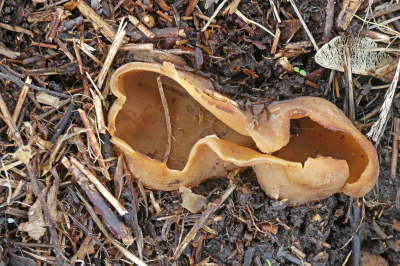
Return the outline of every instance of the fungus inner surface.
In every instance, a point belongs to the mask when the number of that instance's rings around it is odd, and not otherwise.
[[[313,158],[324,157],[332,157],[332,158],[346,161],[349,167],[350,175],[346,183],[353,183],[357,181],[369,162],[368,157],[364,150],[356,140],[350,135],[341,131],[334,131],[326,128],[308,117],[305,117],[294,119],[292,115],[292,127],[291,138],[288,144],[281,149],[273,153],[273,155],[282,159],[294,162],[299,162],[303,164],[309,157]]]
[[[148,71],[141,71],[133,70],[119,76],[117,82],[118,89],[126,96],[126,101],[117,116],[115,125],[116,129],[115,136],[123,140],[136,151],[148,156],[153,159],[162,161],[167,143],[167,138],[166,119],[157,82],[157,78],[161,74]],[[172,128],[172,141],[171,150],[167,165],[170,169],[178,170],[182,170],[186,164],[191,150],[197,141],[207,136],[214,135],[221,139],[229,141],[242,146],[255,148],[254,142],[250,137],[241,135],[223,123],[210,112],[204,108],[194,99],[187,92],[184,88],[175,81],[165,76],[161,75],[161,80],[163,85],[163,89],[167,102]]]

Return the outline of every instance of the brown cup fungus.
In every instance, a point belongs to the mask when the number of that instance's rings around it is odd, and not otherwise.
[[[339,191],[353,197],[361,197],[370,191],[376,182],[379,174],[379,166],[376,150],[368,140],[360,133],[337,107],[328,101],[320,98],[305,97],[273,103],[268,106],[269,114],[262,112],[263,104],[253,104],[253,114],[248,106],[244,112],[236,102],[216,92],[209,80],[187,72],[176,70],[172,63],[144,63],[135,62],[122,65],[111,78],[111,89],[117,98],[109,112],[109,130],[112,136],[112,142],[120,153],[124,154],[130,172],[146,186],[153,189],[168,191],[177,189],[181,186],[192,187],[211,177],[226,177],[228,172],[240,168],[252,167],[256,173],[260,186],[270,197],[284,199],[301,204],[321,199]],[[160,76],[172,126],[171,147],[168,157],[164,158],[169,136],[166,119],[157,80]],[[161,162],[165,159],[167,164]]]

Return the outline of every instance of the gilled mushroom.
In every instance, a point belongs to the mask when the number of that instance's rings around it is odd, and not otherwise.
[[[110,110],[108,119],[112,142],[125,157],[131,173],[145,185],[150,188],[160,190],[177,190],[181,186],[192,187],[211,177],[226,177],[228,171],[243,167],[253,167],[261,187],[270,197],[284,199],[301,204],[321,199],[341,191],[353,197],[360,197],[369,192],[376,183],[379,173],[379,167],[376,150],[368,140],[361,134],[335,105],[321,98],[305,97],[273,103],[268,106],[270,114],[264,112],[255,120],[255,116],[247,107],[245,112],[233,101],[215,91],[210,81],[191,73],[176,70],[173,64],[145,63],[134,62],[122,66],[113,75],[111,81],[111,89],[117,98]],[[157,82],[159,76],[161,79],[172,125],[172,145],[166,164],[162,163],[167,144],[166,120]],[[260,113],[264,105],[254,105],[254,114]]]

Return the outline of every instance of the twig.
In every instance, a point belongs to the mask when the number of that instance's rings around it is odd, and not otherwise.
[[[217,8],[213,14],[210,18],[210,19],[202,29],[203,33],[211,23],[213,19],[214,19],[225,4],[227,1],[228,0],[224,0]]]
[[[78,39],[74,39],[76,42],[79,48],[94,61],[98,64],[101,65],[103,65],[103,63],[93,55],[90,51],[93,50],[93,51],[96,50],[92,47],[86,44],[87,43],[80,44],[80,40]]]
[[[94,93],[92,89],[90,89],[91,94],[93,99],[93,102],[95,109],[97,119],[96,123],[97,122],[98,129],[101,134],[105,134],[106,130],[103,111],[102,106],[101,100],[98,94]]]
[[[251,20],[247,18],[237,9],[235,12],[235,14],[239,16],[241,19],[247,23],[250,23],[256,25],[266,31],[271,35],[274,37],[275,37],[275,34],[274,34],[266,28],[260,24]],[[203,30],[204,32],[204,29]]]
[[[7,48],[0,42],[0,54],[5,56],[11,59],[15,59],[21,55],[21,53],[17,52],[15,52]]]
[[[60,48],[59,49],[69,58],[71,62],[75,62],[76,61],[74,57],[69,51],[66,44],[64,43],[56,36],[54,39],[57,44],[58,44]]]
[[[7,24],[1,23],[0,22],[0,27],[1,27],[7,30],[17,32],[26,34],[33,38],[34,36],[33,32],[24,28],[17,26],[12,26]]]
[[[380,139],[383,133],[385,125],[387,124],[389,111],[391,109],[394,96],[398,81],[400,69],[400,64],[398,64],[393,80],[390,86],[385,95],[385,100],[381,108],[381,113],[378,120],[374,123],[370,130],[367,134],[368,137],[372,137],[372,138],[376,143],[376,145],[378,145],[380,141]],[[399,61],[400,63],[400,58]]]
[[[237,9],[238,5],[240,4],[241,0],[234,0],[230,6],[229,13],[230,15],[234,14]]]
[[[95,84],[93,80],[89,74],[90,73],[86,72],[86,75],[89,80],[92,84],[98,94],[100,98],[104,101],[104,98],[96,84]]]
[[[197,18],[207,21],[211,21],[211,23],[215,23],[218,22],[214,19],[211,19],[211,18],[202,14],[199,13],[195,15]]]
[[[325,26],[323,36],[323,41],[328,43],[331,38],[332,31],[334,19],[334,10],[335,0],[328,0],[326,8],[326,15]]]
[[[82,165],[79,161],[72,157],[71,156],[70,160],[82,173],[86,175],[87,178],[95,185],[98,190],[115,208],[121,216],[122,216],[129,212],[122,206],[122,205],[109,191],[95,176]]]
[[[56,45],[48,44],[44,43],[40,43],[32,41],[31,45],[33,46],[37,46],[45,48],[56,49],[58,49],[58,46]]]
[[[128,18],[132,24],[136,27],[144,34],[149,38],[152,39],[155,37],[155,34],[153,33],[144,26],[136,17],[129,15]]]
[[[281,23],[281,20],[279,16],[279,12],[277,10],[273,0],[270,0],[270,4],[273,9],[273,11],[277,20],[278,23]]]
[[[29,89],[27,86],[23,86],[22,90],[15,109],[13,114],[12,119],[14,123],[17,123],[17,120],[19,116],[19,114],[23,105],[23,103],[25,99]],[[24,83],[31,84],[32,80],[31,81],[30,77],[27,77]]]
[[[166,120],[167,132],[167,144],[162,163],[166,164],[168,160],[168,158],[170,154],[171,148],[172,134],[172,130],[169,112],[168,105],[163,89],[162,83],[159,75],[157,78],[157,82],[162,103],[164,110]]]
[[[78,61],[80,73],[83,77],[84,74],[84,69],[82,61],[78,48],[77,43],[75,38],[73,38],[72,41],[74,48],[77,61]]]
[[[352,249],[346,257],[345,260],[342,265],[343,266],[347,265],[348,260],[350,257],[352,253]]]
[[[115,247],[125,256],[134,263],[135,263],[140,266],[147,266],[147,264],[145,263],[126,249],[116,240],[110,235],[100,220],[97,216],[95,211],[86,200],[79,192],[80,191],[76,191],[77,194],[82,201],[85,205],[93,220],[106,237],[110,240]]]
[[[108,180],[112,180],[111,179],[107,170],[103,157],[101,153],[100,147],[94,132],[92,128],[92,126],[84,111],[80,109],[78,111],[82,120],[83,124],[84,124],[86,129],[88,130],[87,133],[90,143],[92,149],[98,160],[98,162],[101,168],[103,173]]]
[[[359,266],[360,254],[360,237],[357,231],[356,232],[352,242],[353,266]],[[360,216],[360,207],[358,206],[354,206],[353,204],[353,216],[350,220],[351,228],[352,226],[353,230],[357,230],[359,226],[358,227]]]
[[[133,179],[131,179],[127,181],[127,190],[129,193],[129,201],[130,201],[129,205],[130,205],[132,209],[129,216],[125,216],[126,220],[130,223],[130,226],[133,230],[136,237],[136,241],[138,249],[139,257],[141,260],[143,257],[143,234],[138,222],[138,208],[139,204],[137,195],[133,186]],[[122,161],[122,156],[121,158],[121,163]]]
[[[392,154],[391,161],[390,176],[392,179],[396,178],[397,169],[398,159],[399,144],[400,134],[400,118],[394,118],[394,126],[393,139]]]
[[[368,20],[369,19],[377,18],[386,14],[400,10],[400,4],[395,4],[397,5],[391,5],[388,7],[375,11],[371,14],[369,14],[364,18]]]
[[[198,4],[199,0],[190,0],[190,1],[186,9],[184,15],[185,13],[185,17],[186,15],[187,17],[191,15],[197,4]]]
[[[390,19],[384,22],[390,23],[391,22],[392,24],[396,29],[396,30],[400,32],[400,21],[397,19],[400,19],[400,16],[398,16],[396,17],[394,13],[388,13],[386,17]],[[390,21],[390,22],[386,22],[389,21]]]
[[[68,169],[74,179],[81,187],[83,189],[90,200],[94,205],[100,214],[103,220],[107,225],[111,231],[115,234],[117,238],[122,240],[128,246],[132,244],[134,240],[132,236],[131,230],[122,223],[118,218],[111,210],[104,199],[93,184],[94,183],[89,182],[85,175],[79,170],[77,166],[73,164],[64,156],[61,161],[64,166]]]
[[[352,61],[349,48],[348,45],[345,45],[346,60],[345,69],[347,69],[347,73],[345,74],[347,78],[347,86],[349,98],[348,102],[349,106],[349,118],[352,122],[356,121],[355,101],[354,100],[354,90],[352,72]]]
[[[68,98],[70,99],[67,99],[61,102],[56,108],[52,108],[52,109],[38,116],[37,119],[40,120],[45,118],[49,115],[55,112],[59,109],[65,106],[71,102],[72,100],[72,98]]]
[[[137,43],[139,44],[133,43],[129,43],[127,44],[121,45],[118,50],[119,51],[134,51],[149,50],[153,50],[154,46],[152,43]]]
[[[126,33],[125,28],[127,24],[128,23],[124,23],[124,19],[122,19],[120,23],[118,31],[111,48],[109,51],[103,66],[98,76],[97,86],[100,90],[102,86],[108,71],[115,56],[118,50],[124,39],[125,33]]]
[[[105,37],[111,42],[115,42],[114,41],[116,37],[116,33],[114,29],[112,28],[110,24],[105,22],[92,8],[83,1],[78,1],[78,3],[77,7],[83,16],[84,15],[91,22],[96,30],[100,30],[104,36]]]
[[[72,102],[65,113],[63,119],[62,119],[60,124],[56,130],[53,136],[50,140],[50,142],[54,143],[55,142],[57,137],[61,135],[61,134],[64,130],[69,122],[72,115],[72,113],[75,109],[76,107],[74,103],[75,102]],[[77,100],[79,101],[79,97]]]
[[[165,12],[172,10],[170,9],[172,8],[168,6],[164,0],[155,0],[155,1],[161,9]]]
[[[316,51],[320,50],[314,39],[306,24],[301,15],[301,14],[298,9],[296,5],[293,0],[290,0],[290,2],[297,15],[303,26],[313,45]]]
[[[157,10],[156,13],[161,17],[166,20],[170,23],[174,22],[172,21],[174,20],[167,15],[162,12],[163,11]]]
[[[58,27],[61,21],[61,17],[64,11],[63,8],[57,6],[56,11],[50,24],[50,26],[45,38],[48,42],[52,42],[56,34],[57,30]]]
[[[176,250],[174,254],[174,259],[176,262],[181,255],[184,250],[187,246],[195,237],[197,233],[206,223],[210,215],[212,215],[219,207],[230,195],[236,188],[238,186],[231,184],[229,188],[226,190],[222,196],[213,202],[209,204],[207,208],[203,213],[199,219],[187,235],[183,241]]]
[[[278,46],[281,33],[280,29],[277,26],[276,31],[276,32],[275,36],[271,50],[271,53],[272,55],[275,54]]]

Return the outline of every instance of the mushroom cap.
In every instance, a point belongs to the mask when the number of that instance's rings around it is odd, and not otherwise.
[[[271,103],[268,107],[270,115],[263,111],[259,117],[258,123],[253,122],[256,116],[264,108],[263,104],[254,103],[253,112],[247,107],[245,112],[231,99],[215,91],[210,81],[188,72],[178,70],[170,63],[146,63],[134,62],[121,66],[113,75],[111,81],[111,90],[117,98],[110,110],[108,120],[108,128],[112,138],[112,142],[125,157],[129,170],[148,187],[159,190],[177,190],[181,186],[192,187],[211,177],[225,177],[229,171],[240,168],[253,167],[261,188],[272,198],[284,198],[300,204],[318,200],[340,191],[354,197],[360,197],[369,192],[376,183],[379,173],[379,165],[376,151],[372,144],[354,127],[341,110],[325,99],[312,97],[302,97],[291,100]],[[172,125],[172,146],[170,155],[166,164],[161,163],[168,137],[164,113],[156,80],[159,75],[161,78]],[[290,132],[292,128],[298,131],[294,134]]]

